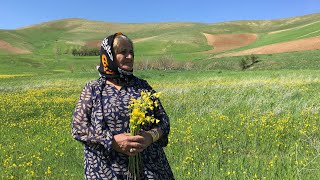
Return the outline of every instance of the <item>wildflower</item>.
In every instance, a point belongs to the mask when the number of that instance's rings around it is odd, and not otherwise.
[[[52,170],[51,172],[51,168],[52,167],[48,166],[47,171],[46,170],[45,175],[49,176],[50,174],[51,176]]]

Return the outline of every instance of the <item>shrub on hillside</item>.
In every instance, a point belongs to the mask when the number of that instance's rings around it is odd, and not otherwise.
[[[251,67],[256,63],[260,62],[260,60],[258,60],[258,56],[257,56],[253,54],[249,55],[251,56],[246,56],[241,59],[239,65],[242,70],[243,70],[247,69]]]
[[[79,49],[73,48],[71,51],[72,55],[75,56],[96,56],[100,55],[100,53],[99,49],[95,48],[89,48],[85,46]]]

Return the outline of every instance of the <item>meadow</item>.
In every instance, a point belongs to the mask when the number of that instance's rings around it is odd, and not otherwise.
[[[248,70],[247,71],[222,69],[204,70],[140,70],[135,72],[136,76],[146,79],[156,90],[163,93],[161,100],[171,120],[171,127],[170,142],[165,150],[176,179],[311,179],[320,179],[320,173],[320,120],[319,116],[320,100],[320,70],[310,65],[309,68],[297,69]],[[84,60],[78,59],[78,64],[71,69],[67,61],[34,60],[31,56],[27,62],[15,60],[20,58],[12,58],[12,64],[16,64],[17,69],[10,69],[2,61],[0,80],[0,105],[1,123],[0,130],[1,134],[0,145],[0,179],[83,179],[83,152],[82,145],[71,138],[71,120],[75,105],[82,89],[86,82],[98,77],[94,69],[86,68]],[[22,71],[26,73],[16,73]]]
[[[192,23],[156,23],[134,24],[111,23],[78,19],[67,19],[48,22],[13,30],[0,30],[0,39],[9,43],[13,46],[33,53],[18,55],[0,48],[0,179],[60,179],[73,180],[83,179],[83,145],[71,137],[71,124],[73,111],[82,89],[89,80],[98,79],[98,74],[95,68],[98,63],[98,56],[72,56],[70,50],[80,48],[95,41],[100,40],[107,34],[122,31],[135,41],[135,75],[148,81],[155,90],[162,93],[161,101],[171,121],[171,131],[168,145],[165,150],[176,180],[247,179],[320,179],[320,50],[262,55],[258,55],[258,61],[247,69],[242,69],[241,65],[247,57],[229,57],[217,58],[216,54],[202,54],[198,52],[211,50],[203,33],[216,34],[253,33],[258,35],[257,41],[249,45],[231,51],[237,51],[282,42],[320,35],[319,13],[313,15],[268,21],[237,21],[212,24]]]

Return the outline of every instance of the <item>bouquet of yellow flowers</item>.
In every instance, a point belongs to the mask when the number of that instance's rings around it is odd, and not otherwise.
[[[158,107],[158,103],[157,98],[161,97],[160,96],[160,93],[152,93],[148,91],[141,91],[141,97],[138,99],[132,99],[132,101],[129,105],[128,107],[131,111],[130,116],[130,124],[129,122],[130,134],[133,136],[138,135],[140,130],[143,125],[153,123],[157,123],[160,121],[159,120],[155,118],[153,114],[149,115],[148,116],[148,111],[151,110],[151,112],[154,108]],[[140,158],[140,154],[136,155],[138,156],[130,156],[129,159],[129,172],[131,176],[132,176],[134,180],[140,179],[139,176],[139,165],[141,161]]]

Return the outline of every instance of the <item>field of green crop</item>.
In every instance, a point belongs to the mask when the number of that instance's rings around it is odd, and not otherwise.
[[[320,120],[319,116],[320,104],[320,71],[312,65],[299,70],[293,67],[286,69],[253,70],[243,71],[235,69],[228,70],[222,68],[230,65],[230,61],[215,70],[188,70],[162,71],[156,70],[136,71],[136,75],[147,80],[158,91],[163,92],[162,102],[171,120],[170,144],[165,149],[176,179],[310,179],[320,179]],[[0,88],[0,130],[1,134],[0,145],[0,179],[83,179],[83,158],[82,145],[71,138],[71,119],[75,104],[85,83],[90,80],[98,77],[93,67],[97,57],[80,57],[73,59],[66,57],[45,57],[41,58],[30,56],[2,57],[1,61]],[[287,55],[273,55],[274,59],[288,57],[284,62],[289,64],[291,58]],[[210,60],[198,60],[202,63]],[[230,58],[231,62],[237,60]],[[319,53],[314,52],[313,56]]]

